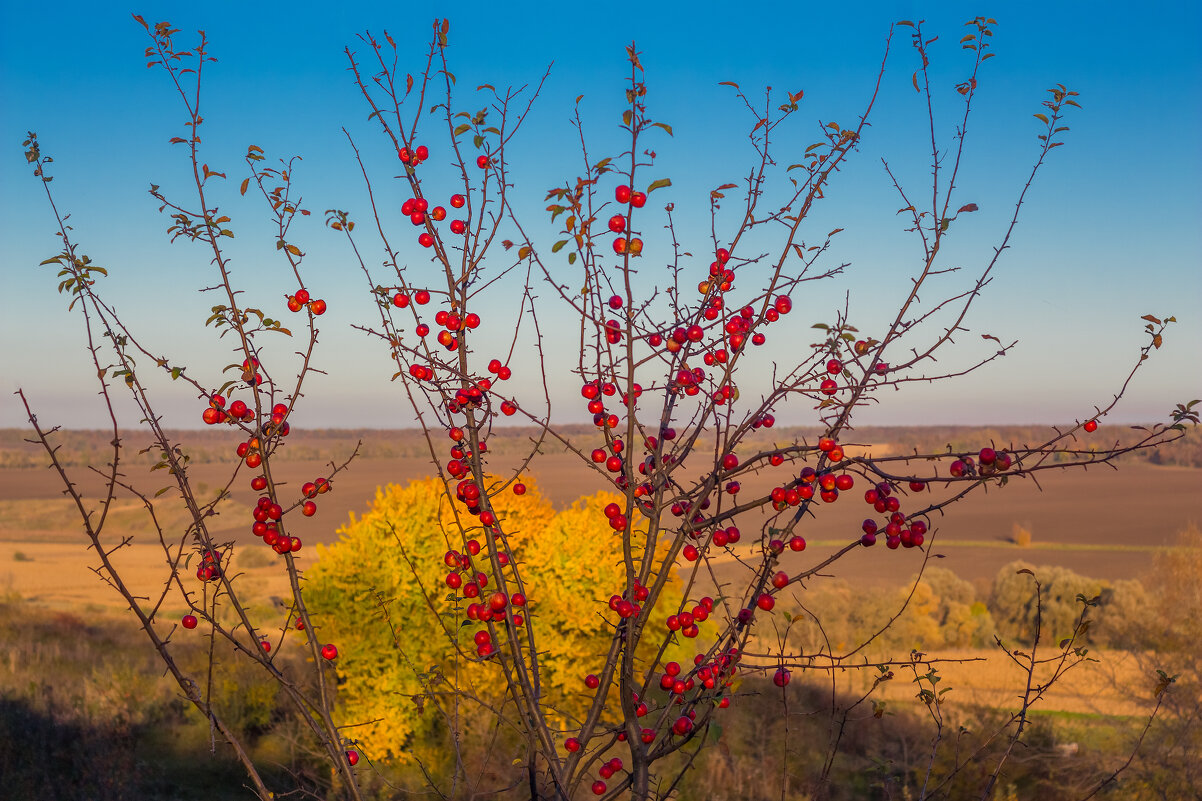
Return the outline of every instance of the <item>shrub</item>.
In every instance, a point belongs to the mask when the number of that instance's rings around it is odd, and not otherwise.
[[[944,359],[996,272],[1034,178],[1064,136],[1077,93],[1056,84],[1039,107],[1034,162],[996,239],[976,260],[952,244],[979,207],[961,188],[968,122],[992,47],[993,19],[974,17],[959,44],[968,62],[950,88],[929,71],[934,42],[911,20],[890,29],[911,37],[916,112],[930,136],[920,156],[931,183],[919,189],[886,161],[913,246],[910,273],[888,314],[853,319],[851,303],[789,317],[814,280],[834,278],[833,230],[812,215],[869,131],[886,66],[853,119],[821,121],[814,143],[796,148],[784,133],[800,110],[801,92],[733,93],[748,109],[752,160],[745,185],[721,184],[702,197],[704,223],[678,228],[671,180],[655,160],[673,128],[652,115],[640,55],[632,44],[619,142],[591,146],[578,114],[583,172],[545,190],[550,238],[516,212],[509,146],[535,97],[482,84],[465,106],[448,60],[449,21],[435,22],[423,71],[403,73],[395,39],[363,36],[366,59],[347,49],[350,73],[385,143],[384,166],[350,140],[372,202],[367,226],[381,241],[372,257],[350,212],[329,208],[322,217],[360,273],[377,319],[354,318],[380,346],[422,432],[437,478],[388,492],[322,556],[320,591],[309,593],[292,553],[303,545],[293,525],[313,516],[354,453],[299,488],[277,483],[297,405],[308,401],[326,301],[311,290],[296,161],[248,144],[240,189],[265,203],[281,272],[262,301],[231,270],[236,224],[218,201],[227,172],[202,144],[201,75],[212,61],[203,32],[193,48],[177,44],[178,29],[134,17],[148,32],[147,59],[165,72],[187,115],[173,142],[186,156],[190,198],[152,184],[151,195],[169,215],[168,236],[201,249],[216,273],[201,285],[215,292],[205,326],[234,350],[222,372],[194,368],[126,324],[100,293],[106,271],[82,252],[57,205],[59,289],[81,315],[112,434],[104,474],[110,499],[125,487],[142,503],[169,565],[162,598],[179,590],[189,607],[184,630],[199,627],[275,681],[331,767],[323,791],[363,798],[356,742],[397,757],[440,733],[398,707],[418,699],[439,709],[444,742],[461,743],[463,705],[482,711],[526,779],[457,757],[444,783],[456,794],[662,796],[676,781],[661,771],[708,742],[742,675],[764,673],[783,689],[795,670],[856,668],[864,642],[837,649],[822,629],[801,648],[791,648],[789,605],[826,576],[832,563],[869,547],[884,564],[930,546],[936,515],[974,492],[1049,469],[1095,465],[1172,441],[1199,418],[1191,402],[1127,441],[1087,439],[1121,399],[1130,376],[1080,421],[1028,443],[985,442],[883,458],[844,451],[860,411],[912,382],[951,380],[987,364],[1013,347],[1000,340],[954,364]],[[230,475],[245,468],[260,499],[244,521],[279,557],[293,592],[287,614],[251,608],[211,523],[221,499],[201,498],[188,475],[189,456],[163,427],[153,386],[156,377],[190,388],[204,423],[239,432]],[[102,536],[113,501],[90,511],[22,392],[37,437],[77,509],[103,575],[122,596],[183,693],[230,745],[259,798],[275,793],[219,701],[176,657],[176,625],[130,589]],[[538,426],[522,464],[556,441],[593,467],[614,498],[595,496],[557,518],[532,492],[517,502],[509,490],[522,472],[490,477],[487,446],[494,427],[510,417]],[[187,525],[165,525],[158,491],[129,488],[114,395],[126,391],[151,441],[152,469],[172,478]],[[980,636],[960,586],[941,578],[914,587],[916,636]],[[1000,631],[1020,638],[1032,632],[1021,582],[998,579],[992,608]],[[577,385],[595,428],[572,438],[551,417],[551,384]],[[1047,584],[1045,629],[1059,633],[1080,579],[1064,573]],[[483,573],[498,598],[496,620],[472,618],[464,573]],[[820,435],[779,441],[770,433],[779,414],[809,406]],[[824,505],[862,495],[868,517],[860,527],[827,524]],[[692,590],[728,557],[741,571],[709,604]],[[1175,320],[1147,315],[1144,347],[1132,354],[1133,376]],[[544,280],[569,322],[544,329],[535,285]],[[814,526],[845,542],[829,559],[802,555]],[[51,159],[31,132],[25,155],[49,196]],[[984,790],[987,797],[1027,724],[1028,689],[1019,721]],[[310,659],[307,681],[280,667],[284,649]],[[570,678],[584,663],[599,679],[576,699]],[[880,633],[904,618],[905,598],[892,600]],[[397,176],[394,204],[372,175]],[[333,680],[337,677],[348,720],[336,720]],[[571,343],[567,362],[555,360],[551,337]],[[776,361],[763,355],[770,336],[787,344]],[[955,105],[952,124],[943,126],[945,97]],[[682,665],[670,659],[677,647],[694,655]],[[515,297],[496,296],[516,277]],[[390,625],[358,626],[374,614]]]

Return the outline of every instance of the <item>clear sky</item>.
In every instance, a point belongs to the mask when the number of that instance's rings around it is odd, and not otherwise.
[[[146,35],[128,13],[168,20],[185,33],[205,28],[218,61],[207,72],[204,138],[205,160],[232,177],[220,202],[240,234],[231,251],[240,280],[280,317],[288,283],[259,203],[237,196],[247,144],[305,159],[295,176],[313,216],[293,234],[306,251],[307,283],[331,305],[322,322],[323,378],[311,385],[300,423],[325,427],[410,425],[384,352],[350,325],[375,315],[361,276],[339,238],[321,226],[321,210],[338,207],[363,220],[364,190],[341,126],[353,133],[383,186],[397,173],[350,80],[343,51],[363,30],[389,31],[403,48],[402,71],[418,71],[434,16],[450,17],[450,56],[463,109],[476,109],[478,83],[518,86],[536,81],[553,61],[550,78],[510,152],[514,205],[537,233],[545,229],[545,189],[578,175],[581,154],[567,119],[579,94],[593,154],[621,152],[618,116],[628,69],[622,48],[633,39],[643,53],[650,113],[675,129],[656,140],[656,174],[674,181],[655,200],[675,203],[682,235],[703,252],[708,234],[707,190],[745,176],[752,163],[748,114],[721,81],[807,93],[792,128],[781,137],[782,165],[814,139],[819,121],[854,122],[876,76],[890,22],[926,18],[941,106],[943,147],[951,147],[957,83],[967,65],[957,43],[970,16],[963,3],[857,3],[851,13],[829,4],[500,4],[292,3],[283,13],[242,3],[152,3],[124,11],[109,3],[61,2],[49,9],[0,4],[0,334],[4,341],[0,427],[25,424],[14,390],[23,386],[45,423],[88,428],[104,423],[83,350],[81,321],[55,292],[54,269],[36,265],[57,251],[52,216],[19,146],[27,130],[38,131],[44,151],[54,156],[54,188],[84,252],[112,272],[103,290],[135,330],[196,375],[229,362],[228,345],[200,326],[212,301],[196,291],[215,282],[205,254],[189,244],[168,244],[167,221],[145,190],[152,181],[185,198],[186,154],[167,140],[183,132],[184,115],[162,71],[145,67]],[[1178,320],[1112,420],[1161,421],[1174,403],[1202,396],[1202,70],[1198,36],[1202,18],[1197,3],[1004,3],[980,11],[996,17],[995,53],[983,73],[959,197],[982,209],[957,225],[954,256],[969,271],[991,253],[1036,152],[1039,104],[1057,81],[1081,93],[1065,146],[1054,152],[1022,211],[1017,236],[972,318],[956,365],[969,363],[984,331],[1021,342],[1008,357],[964,379],[886,394],[864,423],[1014,423],[1070,421],[1110,402],[1145,341],[1141,314],[1176,315]],[[770,329],[770,355],[783,363],[849,296],[852,322],[868,334],[885,322],[921,255],[894,212],[901,206],[880,164],[886,157],[917,191],[930,161],[911,78],[916,59],[903,28],[894,45],[875,122],[818,213],[813,230],[844,227],[830,261],[851,264],[831,285],[797,296],[790,329]],[[168,384],[161,389],[168,424],[198,425],[200,404]],[[558,418],[582,418],[574,378],[556,387]],[[789,409],[787,422],[813,423],[812,411]],[[359,243],[378,261],[379,245],[364,229]],[[423,256],[410,235],[403,236],[412,265]],[[572,322],[547,310],[551,332]],[[512,287],[500,294],[499,318],[514,297]],[[551,357],[574,363],[562,344]]]

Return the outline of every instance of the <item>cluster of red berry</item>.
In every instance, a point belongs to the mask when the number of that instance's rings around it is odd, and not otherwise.
[[[864,500],[880,514],[889,513],[888,521],[883,526],[887,548],[896,549],[900,546],[907,548],[918,547],[924,543],[927,526],[922,519],[908,519],[902,511],[900,498],[894,494],[894,486],[885,480],[865,492]],[[883,529],[874,518],[868,518],[863,521],[861,543],[866,547],[876,544],[877,534]],[[909,483],[909,490],[916,493],[924,491],[927,487],[924,481],[914,480]]]
[[[430,207],[429,202],[425,197],[415,196],[404,201],[400,209],[403,216],[408,217],[412,225],[425,227],[416,240],[423,248],[431,248],[435,243],[433,224],[443,222],[448,216],[447,210],[441,205]],[[402,148],[398,153],[402,162],[413,168],[429,157],[427,146],[422,145],[411,151],[407,148]],[[467,232],[467,222],[462,219],[453,219],[449,226],[452,234],[461,235]],[[449,201],[452,208],[461,209],[466,205],[466,197],[461,194],[453,194]],[[486,156],[481,156],[476,163],[482,168],[487,167],[489,162]]]
[[[719,708],[727,708],[730,703],[729,689],[733,683],[740,655],[738,648],[731,646],[712,658],[698,652],[694,658],[694,668],[685,674],[680,664],[674,661],[667,662],[658,682],[662,697],[653,696],[650,701],[640,698],[639,693],[631,693],[636,716],[642,718],[672,706],[683,707],[667,729],[667,736],[685,737],[693,730],[698,706],[715,704]],[[593,793],[603,795],[607,789],[605,782],[624,768],[620,758],[612,758],[602,764],[598,771],[599,779],[592,784]],[[568,753],[580,753],[586,744],[578,737],[567,737],[563,744]],[[641,727],[640,740],[647,745],[654,743],[658,735],[655,727]],[[585,687],[592,692],[600,687],[600,678],[590,673],[584,677]],[[620,730],[614,733],[618,741],[626,741],[626,731]]]
[[[205,550],[196,571],[196,575],[199,580],[203,582],[214,581],[220,579],[222,575],[221,564],[222,555],[218,552],[211,550]]]
[[[641,208],[645,205],[647,198],[646,193],[634,191],[627,184],[616,187],[615,194],[615,199],[618,203],[628,206],[627,215],[618,214],[611,217],[608,223],[609,231],[620,235],[614,239],[612,244],[614,252],[619,255],[625,255],[638,256],[642,253],[644,244],[641,238],[632,236],[627,230],[630,208]]]
[[[307,307],[311,313],[317,316],[324,314],[327,309],[326,301],[322,299],[311,299],[308,290],[301,288],[293,295],[288,296],[287,301],[287,306],[290,311],[294,312],[298,312]]]
[[[465,553],[449,549],[444,556],[444,563],[450,569],[445,580],[448,587],[459,592],[466,599],[472,600],[466,611],[468,620],[485,624],[504,621],[508,618],[517,628],[525,624],[524,615],[514,610],[526,607],[526,597],[520,592],[507,595],[503,592],[494,592],[483,602],[476,601],[488,585],[489,579],[487,574],[478,570],[473,561],[473,557],[478,556],[481,550],[479,541],[471,538],[465,545]],[[474,635],[477,653],[483,659],[496,653],[497,647],[489,628],[481,628]],[[503,566],[509,563],[506,553],[499,553],[498,561]]]

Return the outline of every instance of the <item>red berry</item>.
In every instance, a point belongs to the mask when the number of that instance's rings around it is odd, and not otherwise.
[[[464,221],[456,219],[450,223],[450,230],[455,234],[463,234],[466,230],[466,225]]]
[[[615,191],[615,198],[617,202],[625,204],[630,202],[632,197],[632,192],[630,187],[626,185],[619,185]]]
[[[615,233],[622,233],[626,227],[626,220],[624,216],[620,215],[613,215],[608,222],[608,226],[611,231]]]
[[[434,237],[428,232],[424,232],[418,236],[418,241],[421,246],[427,248],[432,247],[434,243]]]
[[[450,204],[453,208],[462,208],[465,204],[466,200],[464,196],[460,194],[451,195]]]
[[[484,155],[479,155],[476,161],[477,167],[482,168],[480,169],[486,168],[489,164],[489,160],[488,156]]]
[[[335,659],[338,655],[337,647],[333,644],[326,644],[321,649],[321,654],[324,659],[329,660]]]
[[[1085,431],[1091,433],[1097,430],[1098,424],[1096,420],[1091,419],[1084,424],[1083,427]]]
[[[198,621],[194,615],[188,614],[182,617],[181,623],[185,629],[192,629],[196,628]]]
[[[348,763],[352,767],[356,765],[359,760],[359,755],[357,751],[352,749],[346,752],[346,756]]]
[[[630,201],[631,205],[637,208],[641,208],[646,204],[647,196],[641,192],[635,192],[631,194]]]

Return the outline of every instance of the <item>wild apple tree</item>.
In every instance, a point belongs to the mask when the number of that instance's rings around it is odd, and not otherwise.
[[[213,68],[206,38],[185,49],[168,23],[146,24],[149,61],[161,71],[188,120],[171,140],[183,152],[193,186],[186,199],[152,186],[172,239],[209,260],[212,316],[196,329],[196,346],[234,351],[225,374],[187,371],[188,354],[163,354],[147,333],[129,327],[102,292],[104,271],[84,256],[51,192],[50,158],[31,132],[25,154],[46,190],[61,238],[59,289],[85,321],[89,350],[114,432],[103,504],[89,508],[56,455],[53,437],[30,410],[30,421],[75,503],[105,579],[122,594],[182,691],[232,746],[260,798],[278,793],[205,695],[205,683],[175,660],[173,640],[189,635],[162,608],[185,599],[184,629],[199,628],[277,680],[332,767],[318,794],[365,798],[371,757],[411,750],[412,742],[378,742],[367,736],[409,738],[414,731],[355,718],[356,704],[339,705],[335,677],[341,673],[345,698],[360,698],[373,661],[363,642],[399,654],[415,679],[407,693],[435,709],[450,744],[445,772],[424,774],[441,797],[666,798],[732,700],[737,676],[763,674],[783,689],[797,671],[848,668],[866,642],[838,651],[828,643],[795,644],[786,634],[809,589],[853,551],[871,549],[885,571],[902,551],[930,555],[940,511],[982,490],[1050,470],[1108,463],[1129,451],[1163,445],[1197,419],[1190,406],[1134,436],[1101,439],[1098,426],[1128,385],[1038,443],[984,442],[975,450],[874,456],[848,448],[859,412],[910,383],[962,379],[1014,346],[996,339],[996,351],[967,364],[947,358],[1002,263],[1033,181],[1063,139],[1077,93],[1057,84],[1039,104],[1032,165],[1015,191],[1012,214],[965,283],[946,282],[945,243],[977,205],[958,190],[969,122],[990,56],[993,20],[980,17],[966,23],[962,81],[946,89],[930,75],[930,43],[918,22],[893,25],[883,51],[909,44],[913,87],[929,137],[927,152],[900,157],[929,161],[929,183],[913,187],[885,164],[912,242],[910,286],[886,320],[806,307],[807,287],[841,272],[830,256],[835,231],[817,230],[812,213],[866,137],[887,73],[885,59],[856,119],[819,121],[821,134],[806,148],[782,146],[783,133],[804,118],[801,93],[733,94],[753,114],[748,133],[755,157],[709,193],[706,224],[681,226],[654,151],[672,147],[672,127],[654,117],[639,52],[631,45],[619,138],[592,135],[577,110],[582,172],[534,195],[507,154],[539,90],[459,89],[448,56],[449,24],[439,20],[415,75],[399,66],[410,54],[387,33],[346,51],[353,81],[393,159],[374,164],[348,132],[348,154],[372,206],[365,220],[333,208],[323,215],[352,264],[337,280],[361,282],[376,316],[358,326],[391,362],[395,384],[421,425],[438,481],[322,556],[318,590],[311,593],[295,561],[294,521],[313,514],[355,455],[299,488],[278,482],[294,412],[313,373],[325,301],[308,288],[305,277],[335,269],[306,260],[295,164],[250,143],[242,166],[211,167],[202,142],[203,80]],[[131,422],[151,443],[192,523],[183,531],[159,530],[168,568],[158,597],[137,598],[113,561],[105,511],[119,492],[139,495],[151,516],[162,503],[128,475],[123,458]],[[211,535],[211,515],[234,482],[247,482],[260,497],[246,525],[277,557],[292,589],[284,613],[253,614],[228,563],[234,546]],[[190,476],[186,448],[163,427],[151,385],[154,372],[191,385],[204,423],[240,432],[226,490],[204,496]],[[525,474],[551,444],[576,454],[611,497],[578,508],[572,527],[554,535],[525,492]],[[232,189],[261,198],[273,227],[283,296],[252,297],[229,268],[235,224],[224,208]],[[422,632],[411,652],[434,665],[407,662],[392,597],[350,605],[345,583],[357,564],[374,571],[382,553],[406,571],[392,589],[408,594],[404,630]],[[494,474],[487,447],[497,424],[520,421],[536,431],[517,470]],[[556,423],[550,386],[572,383],[594,428],[572,435]],[[465,760],[456,749],[484,718],[503,735],[492,762]],[[813,439],[773,436],[777,416],[787,403],[823,431]],[[563,550],[596,569],[563,598],[563,573],[548,567]],[[825,512],[832,503],[865,504],[862,526],[831,532]],[[1146,341],[1132,359],[1132,377],[1173,320],[1148,317]],[[540,292],[567,309],[574,329],[545,330]],[[846,544],[822,559],[806,553],[806,539],[817,526]],[[550,358],[545,338],[571,336],[580,356],[566,363]],[[560,646],[575,626],[593,633],[575,665]],[[713,593],[718,558],[735,558],[743,572]],[[279,660],[282,652],[306,653],[312,676],[303,680]],[[117,420],[115,394],[128,393],[141,420]],[[542,239],[548,221],[525,216],[534,201],[543,201],[557,237]],[[937,112],[947,92],[959,103],[950,130]],[[522,286],[518,304],[495,302],[506,280]],[[763,347],[770,336],[791,341],[787,360]],[[330,640],[352,620],[375,634]],[[399,208],[384,200],[401,187]]]

